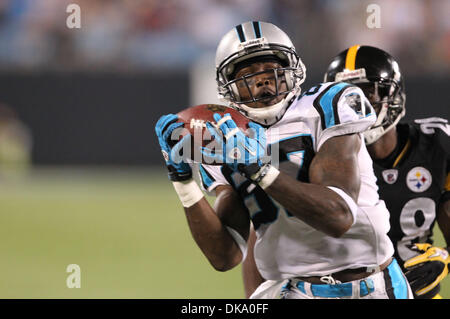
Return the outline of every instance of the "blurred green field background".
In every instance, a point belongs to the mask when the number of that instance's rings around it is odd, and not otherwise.
[[[119,167],[104,169],[73,168],[69,169],[43,168],[34,170],[29,174],[20,178],[0,178],[0,298],[244,298],[240,266],[226,273],[216,272],[201,253],[191,236],[180,204],[162,169],[127,169]],[[78,264],[81,269],[81,289],[66,287],[67,272],[66,267],[70,264]],[[441,294],[445,298],[450,298],[450,280],[446,277]],[[442,236],[438,230],[435,237],[438,245],[443,245]]]

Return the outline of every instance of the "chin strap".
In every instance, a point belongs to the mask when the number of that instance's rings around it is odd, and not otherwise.
[[[384,103],[383,102],[380,112],[377,116],[376,122],[373,124],[371,129],[369,129],[363,133],[364,135],[366,145],[369,145],[375,142],[389,130],[389,127],[386,131],[382,124],[387,114],[388,108],[388,104]]]
[[[390,106],[384,102],[379,114],[377,115],[377,119],[372,128],[364,132],[364,136],[366,145],[373,144],[375,142],[397,125],[400,120],[405,114],[405,109],[403,105],[401,113],[397,116],[393,122],[388,125],[382,125],[388,113]]]
[[[386,132],[382,126],[376,128],[370,129],[364,132],[363,133],[366,145],[370,145],[374,143],[386,133]]]
[[[293,102],[299,94],[300,90],[290,93],[281,101],[271,106],[263,108],[253,108],[243,104],[238,104],[232,103],[232,107],[244,114],[247,117],[253,121],[262,125],[269,126],[274,124],[280,120],[285,113],[288,108]]]

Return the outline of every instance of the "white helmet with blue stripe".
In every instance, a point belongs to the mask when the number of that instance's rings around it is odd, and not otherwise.
[[[286,111],[292,100],[300,94],[300,85],[304,82],[306,69],[298,55],[292,42],[286,33],[273,24],[259,21],[250,21],[237,26],[230,31],[221,39],[216,52],[216,70],[219,98],[223,100],[255,122],[265,125],[271,125],[279,121]],[[281,68],[273,69],[277,87],[275,95],[262,97],[254,97],[249,89],[250,98],[245,99],[240,96],[236,83],[243,80],[248,87],[246,80],[255,74],[239,78],[234,78],[237,63],[256,58],[270,57],[275,58],[283,64]],[[281,95],[285,97],[276,104],[260,108],[253,108],[245,105]],[[279,78],[286,82],[286,90],[279,90]]]

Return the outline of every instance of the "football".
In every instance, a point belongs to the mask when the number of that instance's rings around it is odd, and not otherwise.
[[[190,107],[178,113],[178,122],[184,123],[184,129],[181,133],[178,139],[179,140],[184,136],[189,133],[192,135],[191,146],[191,154],[190,158],[195,162],[202,162],[202,157],[199,151],[200,146],[208,146],[213,140],[209,132],[206,127],[207,120],[213,124],[217,124],[213,116],[216,112],[223,117],[225,114],[229,113],[238,127],[245,133],[249,127],[248,124],[250,120],[238,111],[232,108],[226,106],[214,104],[202,104],[200,105]],[[213,165],[219,165],[221,164],[207,163]]]

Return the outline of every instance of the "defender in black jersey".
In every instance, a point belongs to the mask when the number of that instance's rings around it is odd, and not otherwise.
[[[325,81],[346,81],[361,87],[377,112],[377,122],[365,134],[366,144],[374,163],[374,170],[377,177],[380,197],[385,201],[389,211],[391,228],[388,234],[395,246],[395,256],[401,265],[417,298],[440,299],[440,281],[449,273],[450,217],[450,167],[449,144],[450,125],[446,119],[434,118],[416,120],[412,123],[398,123],[405,113],[405,93],[403,79],[397,62],[388,53],[373,47],[356,45],[344,51],[334,58],[325,75]],[[436,220],[447,243],[447,248],[433,247],[433,231]]]

